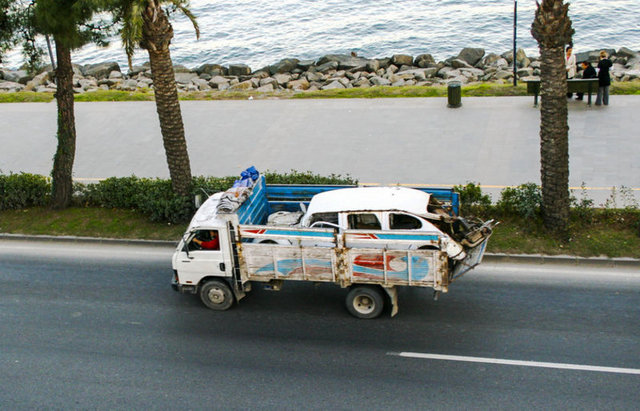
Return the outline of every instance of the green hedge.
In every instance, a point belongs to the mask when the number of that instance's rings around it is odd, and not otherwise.
[[[74,184],[74,205],[80,206],[135,210],[146,215],[154,222],[183,223],[189,220],[194,212],[194,198],[197,193],[205,196],[228,189],[238,177],[234,176],[222,177],[194,177],[191,196],[184,198],[173,194],[170,180],[133,177],[112,177],[93,184]],[[482,193],[479,183],[469,183],[464,186],[457,186],[453,189],[461,194],[462,215],[492,218],[498,218],[502,216],[518,216],[533,220],[539,220],[541,199],[540,188],[532,182],[511,188],[505,188],[496,204],[492,206],[490,197]],[[51,187],[50,179],[43,176],[23,173],[19,174],[0,175],[0,210],[19,209],[47,205],[50,199]],[[585,197],[581,200],[573,199],[572,218],[576,221],[585,222],[602,215],[614,222],[622,221],[640,227],[640,209],[629,189],[621,187],[619,191],[612,191],[611,197],[600,212],[593,208],[593,202]],[[268,182],[274,184],[321,184],[354,185],[359,182],[349,176],[334,175],[322,176],[309,172],[300,172],[293,170],[287,173],[280,173],[268,171],[264,174]]]
[[[0,175],[0,210],[21,209],[37,206],[42,206],[48,203],[51,190],[51,186],[48,178],[43,176],[25,173],[18,174]]]
[[[151,220],[156,222],[179,223],[188,221],[195,211],[193,201],[196,194],[208,195],[228,189],[238,177],[234,176],[222,177],[207,177],[201,176],[193,178],[192,195],[186,199],[172,193],[171,180],[143,178],[132,176],[119,178],[114,177],[106,179],[94,184],[75,184],[75,202],[80,205],[135,210],[149,216]],[[275,184],[357,184],[357,180],[351,178],[333,174],[325,177],[309,172],[292,171],[287,173],[266,172],[265,176],[268,182]]]

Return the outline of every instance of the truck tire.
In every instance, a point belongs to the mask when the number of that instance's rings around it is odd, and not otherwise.
[[[361,319],[372,319],[377,317],[382,313],[384,306],[384,298],[379,288],[367,286],[356,286],[351,289],[346,298],[346,303],[347,309],[351,315]]]
[[[232,305],[234,301],[233,293],[229,286],[226,282],[218,280],[209,280],[200,287],[199,295],[204,305],[211,309],[221,311],[229,309]]]

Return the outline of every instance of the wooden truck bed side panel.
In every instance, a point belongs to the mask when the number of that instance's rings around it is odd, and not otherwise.
[[[448,264],[446,254],[438,250],[394,250],[386,248],[342,248],[342,237],[329,229],[314,229],[264,226],[241,226],[239,230],[241,241],[239,245],[243,281],[297,280],[302,281],[333,282],[345,287],[353,283],[368,283],[386,286],[413,286],[432,287],[437,290],[446,290],[448,285]],[[378,241],[368,233],[360,233],[350,230],[345,236],[365,234],[372,244]],[[403,238],[385,239],[387,244],[393,241],[407,241]],[[269,243],[247,242],[252,241],[277,241],[281,243]],[[424,235],[424,233],[410,233],[406,235]],[[394,236],[401,236],[393,232]]]
[[[438,290],[447,289],[447,260],[445,254],[435,250],[394,250],[372,249],[338,249],[326,247],[312,247],[290,246],[275,244],[257,244],[245,243],[242,247],[242,254],[244,265],[245,280],[267,282],[273,280],[289,280],[323,282],[331,282],[346,286],[354,283],[367,284],[376,284],[386,286],[410,286],[431,287]]]
[[[257,244],[245,243],[242,247],[242,252],[245,263],[247,280],[252,281],[289,280],[324,282],[337,282],[336,256],[334,248],[306,247],[288,246],[276,244]]]
[[[411,286],[432,287],[436,289],[446,288],[447,277],[446,272],[447,262],[446,255],[436,250],[396,250],[374,249],[354,249],[348,249],[348,264],[351,271],[350,283],[370,283],[388,286]]]

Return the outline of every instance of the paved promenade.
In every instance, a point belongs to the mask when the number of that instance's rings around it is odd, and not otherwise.
[[[494,198],[503,186],[539,181],[539,110],[533,107],[533,97],[496,97],[490,98],[463,98],[463,107],[448,110],[445,98],[305,100],[197,101],[181,102],[193,175],[233,175],[250,165],[275,171],[308,170],[322,174],[350,174],[364,183],[444,185],[463,184],[470,181],[481,183]],[[167,177],[168,173],[154,102],[122,102],[118,103],[76,103],[77,149],[74,173],[76,178],[89,180],[115,176]],[[570,185],[578,187],[584,182],[589,188],[589,195],[601,204],[609,195],[612,186],[632,188],[636,198],[640,197],[640,135],[637,118],[640,111],[640,96],[612,96],[609,107],[587,107],[585,102],[569,101],[570,143]],[[56,103],[0,104],[0,170],[4,173],[23,171],[49,175],[56,144]]]

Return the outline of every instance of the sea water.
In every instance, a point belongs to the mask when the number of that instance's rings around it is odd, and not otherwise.
[[[197,19],[200,29],[200,37],[197,41],[192,23],[177,12],[172,17],[175,36],[172,42],[171,52],[174,63],[192,67],[205,63],[229,64],[245,63],[255,70],[285,58],[316,59],[326,54],[355,52],[364,57],[388,57],[394,54],[416,55],[430,52],[438,61],[457,55],[463,47],[479,47],[491,52],[500,54],[513,48],[515,0],[229,0],[192,0],[190,8]],[[606,48],[628,47],[640,51],[640,0],[574,0],[570,2],[569,14],[575,30],[574,41],[575,52]],[[522,48],[530,55],[539,55],[538,47],[530,32],[536,6],[535,0],[517,0],[516,40],[518,48]],[[107,49],[89,45],[73,53],[73,61],[78,64],[117,61],[124,69],[127,57],[116,38]],[[139,64],[149,59],[144,50],[136,50],[133,64]],[[20,57],[14,52],[9,61],[15,63]]]

